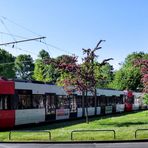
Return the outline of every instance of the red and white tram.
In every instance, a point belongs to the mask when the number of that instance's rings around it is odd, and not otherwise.
[[[0,79],[0,130],[7,128],[13,128],[14,126],[28,124],[33,123],[48,122],[58,120],[62,120],[76,118],[84,117],[86,113],[86,107],[88,112],[88,116],[102,115],[115,113],[118,112],[131,111],[132,109],[136,110],[140,108],[134,104],[134,97],[127,92],[114,90],[101,89],[97,89],[97,95],[96,100],[90,92],[87,97],[82,97],[81,93],[76,91],[69,96],[63,88],[55,85],[47,84],[39,82],[19,81],[9,81]]]

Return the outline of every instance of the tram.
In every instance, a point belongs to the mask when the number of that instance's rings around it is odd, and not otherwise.
[[[49,122],[72,119],[81,118],[86,116],[86,108],[87,110],[88,116],[96,116],[116,113],[120,113],[126,111],[139,110],[141,104],[134,101],[134,94],[130,91],[123,91],[104,89],[96,89],[97,95],[95,98],[91,92],[88,92],[87,97],[83,96],[81,92],[75,91],[69,94],[65,91],[63,87],[61,87],[51,84],[40,82],[35,81],[31,81],[7,80],[1,79],[0,82],[0,129],[12,128],[19,125],[30,124],[34,123]]]

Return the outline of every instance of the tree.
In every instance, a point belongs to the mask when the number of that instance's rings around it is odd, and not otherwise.
[[[98,80],[97,84],[96,84],[98,88],[108,88],[110,83],[111,83],[114,77],[113,68],[113,66],[108,63],[105,63],[107,64],[101,67],[101,68],[97,66],[95,66],[95,75]]]
[[[35,65],[33,78],[36,80],[40,81],[49,82],[56,83],[57,78],[59,75],[57,71],[52,63],[47,65],[46,63],[45,65],[46,61],[49,61],[47,60],[51,59],[49,53],[46,51],[42,49],[39,53],[38,58],[35,62]],[[53,58],[52,60],[54,60]]]
[[[118,71],[115,72],[114,80],[109,84],[110,87],[116,89],[122,90],[129,89],[127,90],[132,90],[136,91],[138,87],[139,88],[141,87],[141,83],[140,82],[141,76],[139,72],[139,69],[138,68],[126,67],[127,68],[122,68]]]
[[[142,76],[141,81],[143,84],[144,89],[142,90],[146,93],[148,93],[148,59],[144,60],[146,59],[139,59],[135,60],[135,65],[139,67],[140,65],[140,71]]]
[[[70,74],[64,80],[63,78],[63,83],[66,89],[72,88],[70,87],[73,86],[72,90],[73,89],[75,89],[81,91],[83,94],[83,101],[84,99],[84,95],[85,95],[87,99],[87,95],[88,91],[91,91],[94,95],[96,101],[96,85],[98,81],[98,78],[97,80],[94,73],[95,69],[95,65],[96,65],[100,68],[105,65],[108,61],[112,59],[113,58],[106,59],[101,62],[96,64],[95,60],[97,56],[96,56],[95,52],[99,49],[101,49],[100,45],[103,40],[100,40],[99,42],[94,49],[82,49],[85,56],[82,60],[83,60],[83,62],[80,66],[80,64],[77,64],[77,57],[73,56],[71,59],[71,60],[66,63],[62,61],[60,62],[49,60],[49,63],[54,63],[55,67],[57,67],[57,68],[65,71],[65,73]],[[88,111],[86,106],[86,122],[89,123],[88,120]],[[96,103],[95,104],[96,106]]]
[[[115,76],[113,81],[109,86],[112,88],[121,90],[128,89],[135,91],[140,88],[142,88],[141,77],[142,77],[140,71],[140,66],[135,67],[134,65],[135,65],[134,63],[136,59],[143,59],[148,58],[148,54],[146,54],[142,52],[136,53],[138,52],[132,52],[134,53],[130,54],[126,57],[125,61],[122,66],[119,70],[115,72]]]
[[[0,76],[3,76],[7,78],[15,78],[15,74],[14,65],[15,57],[13,56],[8,52],[3,49],[0,49]]]
[[[31,80],[32,78],[32,77],[34,66],[32,57],[30,55],[22,54],[18,56],[17,56],[15,60],[15,66],[16,74],[17,78],[25,80]]]
[[[56,64],[56,68],[57,66],[56,70],[58,74],[57,81],[56,80],[57,85],[62,86],[66,85],[62,82],[69,77],[71,80],[71,72],[70,74],[68,70],[67,72],[64,68],[59,67],[58,65],[64,66],[65,65],[71,65],[69,64],[73,65],[77,64],[75,62],[77,61],[74,60],[74,56],[64,55],[60,55],[62,56],[58,56],[55,60]]]
[[[48,52],[43,49],[39,52],[38,58],[39,57],[41,59],[46,59],[50,58],[50,56]]]

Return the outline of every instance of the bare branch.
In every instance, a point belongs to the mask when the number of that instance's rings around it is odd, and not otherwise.
[[[100,40],[96,46],[95,49],[100,49],[99,46],[101,43],[101,42],[105,42],[107,40]]]
[[[108,61],[113,60],[113,58],[110,58],[103,60],[102,63],[99,64],[99,66],[101,66],[105,65]]]

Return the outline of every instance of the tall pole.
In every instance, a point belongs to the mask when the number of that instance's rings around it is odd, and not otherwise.
[[[92,52],[92,57],[91,61],[92,67],[92,78],[96,79],[94,77],[94,63],[95,53],[94,52],[99,49],[103,48],[101,47],[100,46],[101,42],[105,42],[105,40],[100,40],[97,45]],[[95,105],[94,103],[95,109],[95,116],[97,113],[97,92],[96,87],[96,83],[95,81],[94,88],[94,97]]]

